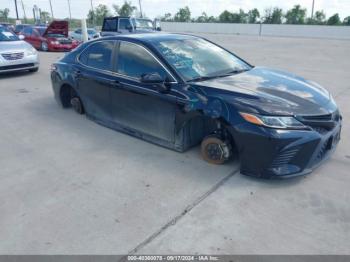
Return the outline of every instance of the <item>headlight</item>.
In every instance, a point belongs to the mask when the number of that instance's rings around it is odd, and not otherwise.
[[[307,127],[293,117],[275,116],[263,116],[259,115],[240,112],[240,115],[248,122],[252,123],[256,125],[264,126],[273,128],[284,129],[306,129]]]
[[[27,55],[29,56],[38,54],[37,53],[37,52],[35,48],[31,47],[31,48],[27,50]]]

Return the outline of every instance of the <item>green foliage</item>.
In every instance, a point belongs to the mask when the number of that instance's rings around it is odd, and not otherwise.
[[[263,23],[270,24],[280,24],[282,23],[282,19],[283,15],[282,9],[278,8],[279,7],[275,7],[273,8],[269,8],[265,9],[264,18],[264,19]]]
[[[190,10],[188,6],[187,6],[183,8],[180,8],[178,12],[176,13],[174,17],[174,21],[179,22],[190,22],[191,18],[191,14]]]
[[[338,13],[334,14],[333,16],[329,17],[328,22],[327,20],[327,25],[340,25],[341,23],[340,18]]]
[[[42,11],[41,14],[41,21],[46,22],[46,21],[50,21],[51,20],[51,16],[50,13],[46,11]]]
[[[248,16],[241,8],[238,13],[233,13],[226,10],[222,12],[219,16],[218,20],[219,22],[228,23],[246,23],[248,18]]]
[[[8,21],[8,17],[10,10],[7,8],[3,8],[5,9],[0,9],[0,20],[4,22],[7,22]]]
[[[120,16],[132,16],[132,15],[137,9],[137,7],[132,5],[131,2],[125,1],[123,5],[120,7],[117,5],[113,4],[113,9],[114,9],[116,14]]]
[[[260,14],[257,8],[253,8],[255,9],[250,10],[247,15],[248,17],[248,23],[257,23],[258,18],[260,18]]]
[[[169,22],[174,20],[172,17],[171,13],[167,13],[159,19],[162,21],[166,21]]]
[[[292,9],[288,10],[285,16],[287,25],[288,24],[304,24],[305,22],[306,13],[306,9],[301,7],[300,5],[295,5]]]
[[[350,26],[350,16],[349,16],[345,18],[344,17],[343,24],[344,25]]]
[[[112,16],[107,6],[102,4],[100,4],[93,10],[95,11],[90,10],[88,14],[87,18],[90,24],[96,25],[98,26],[102,26],[103,21],[104,17]]]

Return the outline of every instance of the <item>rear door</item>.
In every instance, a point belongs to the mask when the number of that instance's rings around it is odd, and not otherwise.
[[[112,116],[111,111],[110,88],[115,84],[115,77],[112,71],[112,65],[114,60],[115,44],[116,42],[112,40],[102,41],[93,43],[86,49],[83,52],[79,57],[80,65],[75,68],[74,75],[77,83],[77,88],[79,95],[82,100],[87,114],[98,120],[105,121],[110,121]]]
[[[166,77],[169,85],[176,85],[176,80],[151,53],[143,46],[133,43],[125,41],[120,41],[117,49],[116,76],[119,83],[111,87],[112,110],[113,121],[125,127],[130,132],[138,131],[145,134],[173,143],[175,138],[175,115],[177,104],[176,96],[171,92],[165,94],[158,92],[152,84],[145,84],[140,81],[141,76],[146,73],[158,73],[162,76]]]

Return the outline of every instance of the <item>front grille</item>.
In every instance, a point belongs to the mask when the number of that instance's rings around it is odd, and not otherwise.
[[[272,163],[270,167],[273,168],[279,167],[285,165],[289,163],[298,152],[299,150],[299,148],[295,148],[280,152],[275,158]]]
[[[72,41],[70,40],[59,40],[60,44],[72,44]]]
[[[312,128],[321,134],[323,134],[333,129],[336,125],[341,119],[341,116],[338,110],[330,114],[319,115],[299,116],[298,117],[299,120],[304,124]]]
[[[1,54],[4,59],[9,60],[18,60],[23,58],[24,56],[24,52],[19,52],[17,53],[5,53]]]
[[[18,69],[24,69],[29,68],[34,66],[34,64],[32,63],[28,63],[24,64],[13,65],[7,66],[0,66],[0,71],[3,70]]]

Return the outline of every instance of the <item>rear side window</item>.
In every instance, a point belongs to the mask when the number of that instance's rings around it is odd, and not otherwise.
[[[104,21],[102,31],[117,31],[117,19],[104,19]]]
[[[102,41],[104,42],[99,42],[94,44],[89,47],[81,54],[79,58],[80,62],[84,64],[85,65],[95,68],[105,70],[111,70],[112,65],[112,57],[114,46],[114,42],[112,41]]]
[[[119,29],[124,30],[129,30],[131,26],[130,20],[128,19],[120,19],[119,22]]]
[[[125,42],[121,42],[120,45],[118,56],[117,72],[120,74],[125,75],[130,77],[139,78],[144,74],[151,73],[159,73],[163,77],[167,77],[167,73],[157,60],[144,48],[136,44]]]

